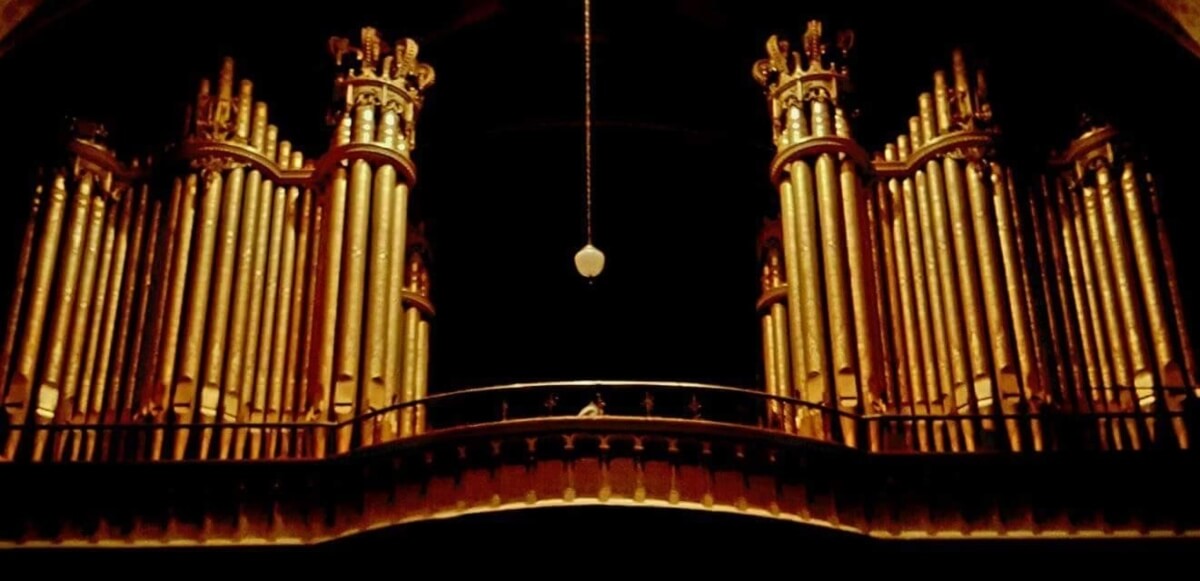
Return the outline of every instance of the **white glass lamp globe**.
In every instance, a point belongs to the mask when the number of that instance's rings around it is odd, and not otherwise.
[[[594,278],[602,272],[605,264],[605,255],[597,248],[589,243],[576,253],[574,258],[575,264],[579,273],[586,278]]]

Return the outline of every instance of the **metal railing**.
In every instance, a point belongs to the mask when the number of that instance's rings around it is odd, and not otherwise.
[[[1035,413],[965,413],[961,414],[853,413],[826,405],[744,389],[697,383],[641,381],[573,381],[513,384],[444,393],[368,411],[343,422],[309,421],[262,423],[179,423],[172,420],[154,423],[0,425],[0,445],[9,443],[7,460],[37,462],[141,462],[177,459],[196,461],[301,460],[326,457],[415,438],[522,421],[588,418],[604,420],[663,420],[740,428],[763,435],[802,438],[879,453],[925,453],[1020,452],[1052,450],[1139,450],[1151,448],[1185,448],[1196,423],[1195,406],[1156,406],[1152,409],[1065,411],[1046,405]]]

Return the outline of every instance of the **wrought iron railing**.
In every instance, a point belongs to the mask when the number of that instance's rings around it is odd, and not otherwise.
[[[302,421],[268,423],[182,423],[170,418],[164,423],[0,425],[0,442],[19,441],[9,460],[33,462],[132,462],[163,461],[172,456],[162,451],[184,447],[187,461],[279,461],[313,459],[396,442],[517,423],[543,422],[530,430],[579,429],[579,420],[606,422],[610,427],[623,420],[660,420],[637,424],[639,430],[679,429],[681,422],[701,430],[710,425],[746,430],[746,437],[765,436],[790,437],[855,448],[874,453],[951,453],[1068,450],[1133,450],[1187,447],[1187,434],[1194,432],[1197,419],[1194,404],[1173,412],[1161,406],[1153,410],[1065,410],[1045,405],[1037,412],[1010,414],[972,412],[959,414],[881,413],[851,414],[830,406],[752,390],[696,383],[640,381],[572,381],[514,384],[443,393],[374,410],[344,422]],[[335,443],[348,434],[351,448],[338,450]]]

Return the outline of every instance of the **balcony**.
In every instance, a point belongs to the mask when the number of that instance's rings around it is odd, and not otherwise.
[[[9,490],[0,528],[4,544],[25,546],[284,545],[319,543],[387,527],[448,517],[550,507],[625,506],[740,514],[874,539],[1191,537],[1200,530],[1195,453],[1176,449],[1170,436],[1147,440],[1140,451],[1104,449],[1100,427],[1135,422],[1142,426],[1180,424],[1194,430],[1195,412],[1152,418],[1122,414],[942,418],[941,428],[970,421],[979,437],[975,452],[914,453],[911,442],[939,423],[937,417],[842,415],[830,408],[749,390],[690,383],[582,381],[509,385],[442,394],[371,412],[348,422],[200,425],[150,424],[6,427],[4,432],[25,431],[17,459],[0,465],[0,475]],[[200,459],[199,444],[217,442],[222,431],[267,443],[257,457]],[[1005,452],[1003,430],[1015,427],[1025,436],[1041,432],[1044,451]],[[151,459],[154,442],[170,447],[180,435],[189,439],[185,460]],[[870,445],[858,449],[846,446],[837,431],[850,424]],[[352,432],[352,450],[318,457],[346,429]],[[42,457],[31,456],[39,438],[47,442]]]

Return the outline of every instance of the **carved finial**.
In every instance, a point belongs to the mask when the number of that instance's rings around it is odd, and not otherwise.
[[[395,45],[395,54],[394,69],[391,74],[394,79],[406,81],[410,89],[415,89],[418,93],[423,91],[433,84],[435,77],[433,68],[428,65],[418,62],[417,58],[419,50],[418,44],[413,39],[399,39]]]
[[[187,138],[207,141],[223,141],[234,138],[235,134],[239,105],[234,101],[233,88],[235,84],[234,61],[231,57],[224,57],[217,79],[216,94],[212,93],[212,83],[208,78],[201,79],[194,106],[190,112],[191,131]]]
[[[348,132],[354,123],[349,112],[361,106],[381,107],[377,114],[382,116],[385,111],[398,113],[394,134],[389,134],[388,146],[407,154],[415,145],[415,127],[424,91],[434,83],[434,70],[429,65],[418,62],[418,44],[410,39],[398,39],[392,47],[383,41],[376,28],[366,27],[362,29],[360,47],[356,47],[346,38],[334,37],[329,40],[329,49],[339,69],[335,82],[335,102],[329,118],[329,123],[340,126],[334,138],[335,143],[347,143],[353,138]],[[347,62],[346,55],[357,55],[357,60]]]
[[[823,38],[823,26],[821,22],[817,20],[812,20],[807,23],[806,31],[804,37],[804,51],[808,61],[808,69],[819,68],[822,66],[822,60],[826,48]]]
[[[365,75],[374,75],[377,70],[381,56],[386,51],[386,47],[382,41],[378,32],[374,27],[364,27],[361,32],[361,46],[362,70]]]
[[[360,47],[355,47],[347,37],[332,37],[329,41],[329,49],[337,66],[350,68],[350,77],[372,77],[379,76],[400,82],[408,92],[418,95],[434,83],[434,70],[428,65],[418,62],[417,58],[419,50],[418,44],[414,40],[405,38],[397,40],[393,47],[383,42],[378,30],[372,27],[364,27],[361,32]],[[350,54],[354,55],[358,61],[357,65],[353,63],[345,63],[345,57]]]
[[[976,111],[976,118],[985,123],[989,122],[992,117],[992,110],[988,95],[988,90],[985,72],[983,69],[976,69],[976,80],[975,95],[977,104]]]

